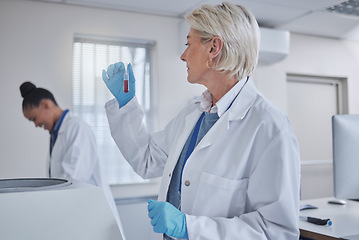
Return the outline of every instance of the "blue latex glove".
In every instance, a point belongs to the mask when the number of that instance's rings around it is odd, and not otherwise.
[[[131,64],[128,64],[127,69],[129,77],[129,92],[125,93],[123,89],[123,86],[124,74],[126,70],[124,64],[121,62],[113,64],[112,64],[108,67],[107,72],[104,69],[102,72],[102,76],[103,80],[107,86],[108,88],[117,100],[120,108],[126,105],[135,95],[135,78],[133,73],[132,66]]]
[[[174,238],[188,239],[187,227],[186,226],[186,219],[185,215],[171,204],[167,202],[156,201],[149,199],[148,202],[148,215],[151,219],[151,225],[153,226],[153,230],[158,233],[164,233],[169,236],[176,237]]]

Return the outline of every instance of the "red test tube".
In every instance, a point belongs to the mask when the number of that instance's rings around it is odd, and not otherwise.
[[[125,70],[123,84],[123,91],[126,93],[130,92],[129,91],[129,76],[127,72],[127,70]]]

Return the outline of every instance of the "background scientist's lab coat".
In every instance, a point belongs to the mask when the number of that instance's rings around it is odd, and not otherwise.
[[[181,210],[186,216],[188,235],[190,240],[221,240],[250,239],[297,240],[299,236],[298,220],[299,210],[300,163],[297,141],[286,115],[271,105],[256,89],[253,82],[249,80],[228,111],[223,114],[198,144],[188,159],[183,171],[182,182]],[[163,176],[158,201],[165,201],[173,170],[184,145],[187,139],[203,110],[197,101],[184,109],[160,132],[149,135],[143,123],[143,111],[135,97],[129,103],[120,109],[115,98],[106,103],[106,109],[112,136],[125,157],[140,176],[147,178]]]
[[[91,128],[86,122],[69,112],[65,116],[59,129],[57,138],[52,150],[52,154],[48,153],[46,170],[49,177],[51,172],[51,178],[63,178],[67,179],[71,178],[93,185],[100,187],[104,192],[105,196],[108,201],[123,236],[123,240],[125,240],[124,234],[112,193],[108,185],[102,175],[100,162],[98,157],[96,141]]]

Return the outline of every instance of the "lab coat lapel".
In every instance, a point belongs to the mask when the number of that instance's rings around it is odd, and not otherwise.
[[[229,115],[229,121],[241,120],[241,119],[245,118],[246,115],[250,109],[253,105],[255,100],[259,94],[259,93],[251,79],[249,79],[245,86],[243,88],[241,92],[238,96],[229,110],[227,111]]]
[[[229,128],[229,122],[228,115],[226,112],[221,118],[217,120],[217,121],[201,140],[196,147],[193,152],[194,153],[198,151],[211,145],[219,139],[224,135],[228,133],[227,132]]]
[[[183,130],[182,128],[182,132],[179,136],[178,140],[174,149],[169,153],[169,157],[167,163],[165,167],[161,185],[158,197],[159,202],[160,201],[165,201],[166,199],[168,189],[171,178],[171,175],[176,165],[184,145],[188,138],[191,132],[199,118],[201,114],[201,110],[199,112],[197,107],[196,109],[187,115],[184,120],[185,122],[185,126]]]
[[[196,110],[192,112],[185,117],[185,127],[183,130],[181,135],[180,136],[174,151],[171,155],[173,158],[169,166],[170,168],[172,172],[174,168],[185,144],[190,134],[199,118],[201,114],[201,112],[196,109]]]
[[[206,134],[201,141],[194,150],[193,153],[194,153],[213,144],[224,135],[226,134],[229,129],[229,125],[231,121],[242,120],[246,115],[253,104],[255,100],[258,93],[253,82],[250,78],[244,87],[235,100],[232,105],[221,117]]]

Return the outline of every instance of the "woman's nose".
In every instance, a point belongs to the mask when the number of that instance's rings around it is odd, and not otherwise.
[[[180,57],[181,60],[185,62],[186,61],[185,58],[185,50]]]

